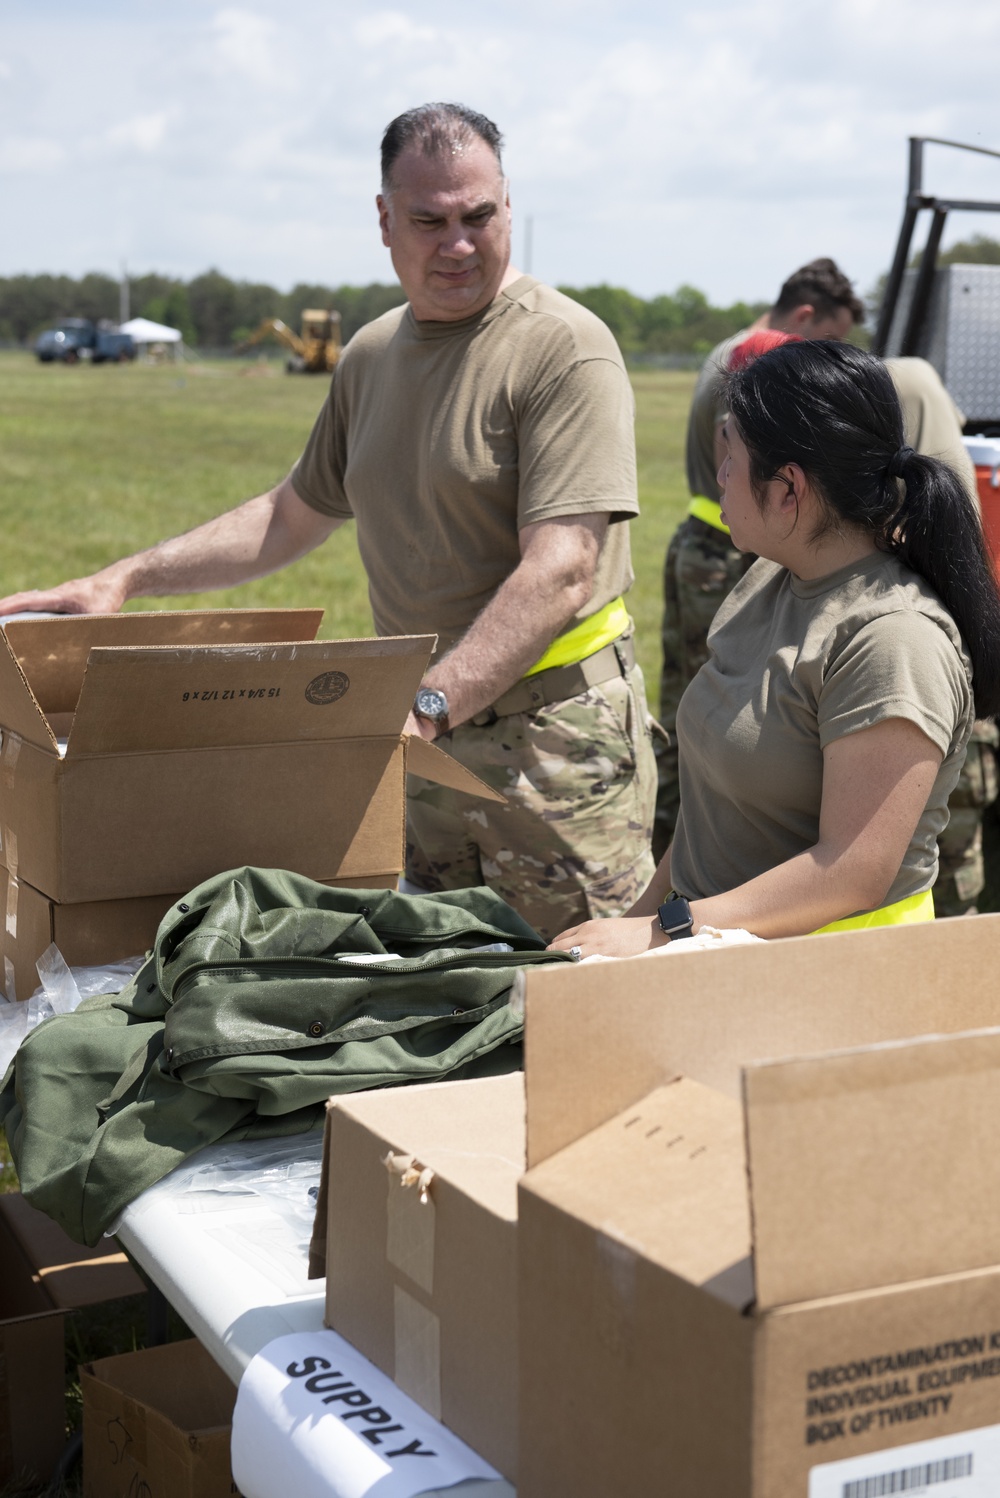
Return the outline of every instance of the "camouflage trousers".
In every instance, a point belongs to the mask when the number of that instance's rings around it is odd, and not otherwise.
[[[653,840],[654,853],[658,861],[672,839],[679,806],[679,784],[675,726],[677,709],[682,693],[708,657],[707,634],[719,606],[755,559],[736,550],[726,534],[689,515],[678,527],[668,548],[663,575],[664,595],[659,720],[670,736],[670,745],[657,738],[654,747],[657,764],[657,795]]]
[[[992,721],[978,720],[974,726],[961,776],[949,800],[949,822],[939,839],[939,870],[933,893],[936,916],[951,916],[977,913],[977,901],[985,886],[986,876],[983,848],[983,816],[987,808],[997,800],[998,790],[997,756],[998,730]]]
[[[496,891],[547,940],[580,920],[622,914],[645,889],[655,869],[650,843],[655,793],[655,772],[642,674],[637,666],[628,675],[592,686],[579,696],[528,713],[508,715],[487,726],[461,725],[442,738],[440,746],[507,798],[506,804],[476,799],[412,776],[408,778],[406,878],[428,892],[483,885]]]

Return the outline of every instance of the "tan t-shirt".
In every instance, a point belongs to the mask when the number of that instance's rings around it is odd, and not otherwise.
[[[671,877],[678,892],[692,899],[728,891],[813,846],[818,839],[824,747],[839,738],[894,717],[914,722],[944,754],[927,804],[885,905],[931,888],[937,872],[937,837],[947,823],[947,801],[959,775],[973,721],[971,667],[955,624],[931,588],[895,558],[879,553],[818,580],[804,581],[773,562],[758,559],[722,605],[708,636],[711,655],[682,697],[677,717],[681,806],[671,858]]]
[[[974,466],[962,440],[964,417],[944,385],[936,369],[925,359],[914,357],[897,357],[885,361],[894,383],[903,411],[906,442],[920,453],[944,460],[955,470],[979,508]]]
[[[718,501],[720,492],[717,480],[718,465],[715,455],[715,428],[726,410],[723,398],[724,384],[729,358],[733,350],[750,335],[752,329],[745,329],[718,344],[706,358],[699,375],[693,396],[686,433],[686,471],[689,490],[692,496],[703,496]]]
[[[291,479],[302,500],[326,514],[355,519],[378,634],[437,633],[442,651],[461,636],[519,561],[518,530],[528,524],[569,514],[605,512],[618,522],[637,514],[633,397],[623,361],[610,331],[589,310],[528,277],[521,277],[477,315],[457,322],[418,322],[408,307],[394,309],[355,334],[336,369],[329,396]],[[610,524],[599,560],[593,595],[576,617],[587,618],[628,588],[632,580],[627,524]]]

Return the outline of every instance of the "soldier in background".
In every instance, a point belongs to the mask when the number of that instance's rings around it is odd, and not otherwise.
[[[865,313],[849,282],[832,260],[822,259],[803,267],[786,281],[774,306],[750,328],[723,342],[707,357],[695,389],[687,433],[686,462],[691,501],[689,512],[672,539],[665,563],[660,720],[672,736],[677,706],[685,688],[707,658],[707,633],[718,607],[755,559],[736,550],[719,515],[719,492],[715,477],[722,458],[720,432],[725,416],[722,395],[725,374],[734,351],[755,333],[776,333],[809,338],[843,338]],[[984,812],[998,797],[997,726],[982,719],[975,724],[964,770],[949,802],[950,823],[939,839],[940,870],[933,894],[938,915],[972,914],[985,884],[982,825]],[[902,404],[907,441],[915,450],[948,460],[976,499],[975,472],[961,439],[963,418],[930,363],[917,357],[886,360]],[[658,790],[653,850],[658,859],[671,841],[679,799],[676,748],[656,741]]]

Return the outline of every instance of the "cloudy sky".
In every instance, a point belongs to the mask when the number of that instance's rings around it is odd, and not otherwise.
[[[530,217],[533,272],[546,280],[580,285],[609,280],[646,296],[690,282],[718,301],[772,297],[786,272],[816,254],[833,254],[864,291],[890,260],[902,204],[908,134],[938,135],[1000,149],[1000,4],[993,0],[511,0],[504,5],[324,0],[5,0],[0,11],[0,273],[129,268],[190,276],[213,264],[230,275],[290,287],[295,281],[362,282],[392,278],[372,209],[380,131],[391,116],[424,99],[461,99],[493,117],[504,131],[515,216],[515,259],[523,266]],[[928,186],[951,195],[1000,198],[1000,162],[934,149]],[[951,238],[1000,228],[999,217],[954,220]]]

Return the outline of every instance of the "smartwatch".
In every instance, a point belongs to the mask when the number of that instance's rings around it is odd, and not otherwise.
[[[689,901],[673,892],[666,902],[660,905],[657,912],[661,931],[672,940],[693,936],[694,919]]]
[[[449,730],[449,705],[445,694],[437,689],[421,686],[416,695],[413,706],[414,715],[432,722],[440,734]]]

